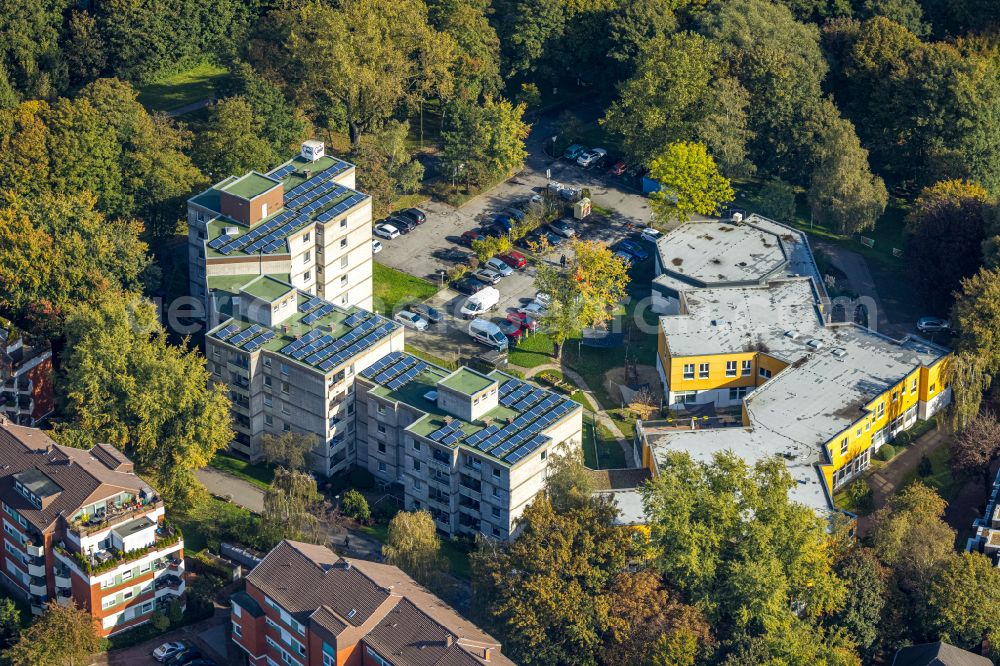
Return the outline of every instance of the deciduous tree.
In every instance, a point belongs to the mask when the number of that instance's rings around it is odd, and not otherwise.
[[[23,633],[15,645],[4,652],[4,657],[11,666],[37,666],[41,664],[56,666],[82,666],[89,663],[92,656],[101,649],[102,641],[97,631],[97,622],[89,612],[71,605],[65,606],[50,602],[42,615]]]
[[[488,99],[481,104],[454,104],[451,116],[451,127],[442,133],[442,166],[445,175],[463,173],[466,181],[478,185],[490,184],[513,171],[520,169],[527,155],[525,142],[531,127],[522,120],[525,109],[523,104],[514,105],[502,98],[498,100]]]
[[[432,516],[427,510],[409,512],[401,511],[390,520],[387,538],[382,550],[388,562],[399,567],[419,582],[426,585],[434,585],[441,574],[446,571],[447,565],[440,551],[441,545]]]
[[[550,455],[549,468],[545,484],[546,495],[556,512],[563,513],[582,506],[589,502],[595,487],[593,477],[583,464],[583,458],[580,451],[570,451],[562,453],[555,453]]]
[[[978,648],[984,638],[989,638],[991,642],[1000,637],[1000,573],[988,557],[976,552],[964,552],[957,555],[952,554],[931,582],[927,595],[927,607],[929,618],[928,629],[941,639],[969,650]]]
[[[376,215],[382,215],[388,212],[390,206],[397,197],[417,191],[420,187],[424,172],[424,166],[418,161],[413,159],[407,146],[409,123],[393,120],[363,139],[353,152],[359,167],[358,174],[359,187],[375,200]]]
[[[1000,423],[992,411],[984,410],[971,419],[949,443],[952,454],[950,464],[957,473],[967,476],[979,475],[983,481],[984,491],[988,496],[992,483],[993,477],[991,466],[1000,454]]]
[[[509,237],[505,236],[494,237],[492,236],[487,236],[479,240],[473,241],[472,248],[480,262],[484,262],[491,258],[508,252],[513,248]]]
[[[970,353],[982,366],[985,372],[993,377],[1000,369],[1000,268],[982,268],[973,276],[961,281],[961,290],[956,295],[956,299],[952,314],[960,332],[959,350]]]
[[[355,489],[350,489],[345,494],[341,503],[340,508],[345,515],[364,524],[371,520],[371,512],[367,501],[364,495]]]
[[[836,563],[835,570],[848,587],[844,606],[830,618],[829,624],[834,627],[840,627],[847,631],[864,655],[870,658],[874,656],[881,636],[880,628],[883,624],[882,615],[889,598],[888,580],[889,572],[879,561],[871,549],[863,547],[858,547],[853,549],[842,559]]]
[[[571,246],[570,257],[565,267],[544,263],[538,263],[535,284],[538,291],[549,295],[551,300],[547,308],[540,316],[540,323],[544,331],[551,336],[555,345],[555,358],[560,359],[565,341],[585,328],[604,326],[613,316],[614,309],[625,296],[629,279],[627,265],[603,244],[589,241],[573,240]]]
[[[945,366],[945,380],[952,389],[953,403],[950,416],[951,424],[957,429],[962,429],[979,414],[983,393],[989,389],[992,382],[995,370],[985,358],[974,351],[963,350],[953,353]]]
[[[649,177],[658,182],[661,188],[653,200],[652,205],[659,219],[666,220],[675,219],[682,222],[687,221],[691,214],[715,215],[720,205],[729,201],[735,196],[729,181],[720,174],[713,159],[702,143],[676,142],[671,144],[650,162]]]
[[[456,44],[454,68],[455,83],[454,95],[463,101],[475,101],[482,97],[498,96],[504,86],[500,73],[500,40],[494,27],[490,24],[488,17],[492,12],[491,3],[486,0],[431,0],[427,3],[429,22],[435,29],[451,36]]]
[[[775,220],[787,223],[794,218],[796,212],[795,189],[789,184],[779,179],[769,179],[761,188],[757,196],[759,204],[756,212]]]
[[[307,472],[295,471],[279,467],[275,471],[274,479],[264,496],[264,512],[261,518],[261,529],[274,543],[283,539],[302,540],[312,543],[324,543],[324,531],[319,515],[322,496],[318,492],[315,478]]]
[[[241,175],[251,170],[266,171],[276,160],[270,143],[261,136],[263,129],[261,121],[256,117],[248,101],[242,97],[231,97],[219,101],[210,108],[208,121],[204,130],[198,133],[194,148],[194,158],[199,167],[217,181],[231,175]]]
[[[204,358],[195,349],[170,344],[152,303],[132,295],[109,292],[100,300],[90,305],[82,303],[72,309],[66,322],[68,352],[65,356],[60,390],[67,417],[73,425],[92,439],[91,443],[106,442],[125,452],[135,463],[138,472],[149,476],[154,486],[180,509],[190,502],[197,486],[194,471],[208,464],[213,455],[231,441],[230,404],[222,385],[210,385]]]
[[[15,643],[19,635],[21,628],[21,613],[19,608],[12,598],[5,597],[0,600],[0,648],[7,649]]]
[[[292,471],[306,471],[310,453],[317,441],[315,434],[293,432],[289,431],[279,435],[265,434],[262,439],[262,449],[264,458],[268,463],[286,468]]]

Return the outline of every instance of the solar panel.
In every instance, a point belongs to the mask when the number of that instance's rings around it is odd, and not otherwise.
[[[302,322],[305,324],[310,325],[322,317],[334,310],[334,305],[326,303],[320,307],[302,318]]]
[[[230,241],[232,237],[227,234],[222,234],[208,243],[209,247],[213,249],[217,250],[224,245]]]
[[[505,460],[510,464],[514,464],[530,454],[542,446],[545,442],[547,438],[542,435],[537,435],[529,442],[521,446],[506,456]]]
[[[253,324],[253,325],[241,333],[234,336],[229,342],[234,345],[240,345],[251,338],[266,329],[258,324]]]
[[[363,321],[368,317],[368,313],[364,312],[359,312],[351,314],[344,322],[347,326],[353,327],[357,325]]]
[[[436,442],[442,440],[449,435],[461,430],[461,424],[457,421],[452,421],[446,424],[437,430],[429,434],[428,436],[431,440]]]
[[[499,390],[499,395],[502,396],[506,395],[515,389],[520,387],[524,385],[522,381],[515,379],[511,379],[513,380],[509,380],[502,385]]]
[[[273,331],[265,330],[262,334],[244,343],[242,348],[252,352],[260,348],[272,339],[276,337],[276,335]]]
[[[280,180],[284,178],[295,170],[295,166],[292,164],[288,164],[278,168],[267,174],[268,175],[275,179]]]
[[[235,333],[240,330],[241,326],[242,325],[235,323],[228,325],[224,328],[214,334],[218,339],[225,340],[231,336]]]
[[[371,378],[381,371],[384,368],[395,361],[402,356],[401,352],[395,351],[378,360],[370,366],[361,371],[362,377]]]

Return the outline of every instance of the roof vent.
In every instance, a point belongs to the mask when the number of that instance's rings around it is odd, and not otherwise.
[[[798,331],[793,330],[789,330],[784,333],[784,336],[793,340],[798,339],[799,335]]]
[[[345,616],[349,619],[353,618],[357,613],[357,610],[352,608],[350,612]]]
[[[232,237],[238,235],[239,231],[239,228],[235,226],[227,226],[223,228],[224,233]]]
[[[842,358],[846,357],[848,353],[846,349],[840,348],[834,348],[831,353],[838,358]]]
[[[816,339],[811,339],[806,342],[807,346],[814,350],[818,350],[822,348],[823,344],[820,340]]]
[[[733,213],[732,216],[732,221],[736,224],[742,223],[743,217],[742,213]]]
[[[711,322],[713,326],[721,326],[726,324],[727,323],[725,319],[716,319]]]

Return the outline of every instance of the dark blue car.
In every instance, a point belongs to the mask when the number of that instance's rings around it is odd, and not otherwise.
[[[624,240],[617,244],[616,249],[626,253],[634,257],[638,261],[645,261],[648,257],[648,253],[636,242],[629,240]]]

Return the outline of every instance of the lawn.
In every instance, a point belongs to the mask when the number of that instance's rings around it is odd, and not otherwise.
[[[254,520],[250,511],[240,506],[209,497],[186,513],[172,513],[171,520],[181,528],[184,536],[185,551],[196,552],[206,548],[211,540],[213,546],[217,547],[217,541],[226,540],[241,541],[230,533],[232,529],[254,525]]]
[[[433,364],[437,365],[443,368],[451,370],[457,369],[457,364],[451,361],[448,361],[408,344],[404,347],[406,352]]]
[[[517,346],[513,347],[509,352],[508,359],[510,363],[523,368],[531,368],[542,365],[555,362],[554,354],[554,344],[549,336],[541,334],[535,334],[522,339]]]
[[[273,480],[274,470],[271,466],[261,463],[252,464],[239,458],[223,453],[217,453],[210,462],[210,466],[244,480],[262,489],[267,490]]]
[[[587,467],[594,469],[619,469],[625,467],[625,455],[615,438],[605,426],[595,422],[592,414],[585,412],[583,424],[583,441],[584,463]]]
[[[156,82],[146,85],[139,89],[138,100],[150,111],[168,111],[211,97],[216,97],[221,86],[230,75],[226,68],[209,62],[202,62],[188,69],[166,77]]]
[[[932,451],[928,456],[931,462],[931,473],[926,476],[920,476],[916,469],[905,477],[900,485],[901,489],[913,481],[919,481],[938,491],[942,498],[949,502],[957,496],[963,486],[964,480],[953,475],[949,465],[951,455],[950,446],[942,445]]]
[[[398,307],[408,302],[423,301],[431,297],[438,291],[438,287],[428,281],[385,266],[377,262],[373,262],[373,293],[375,309],[381,314],[391,317]]]

